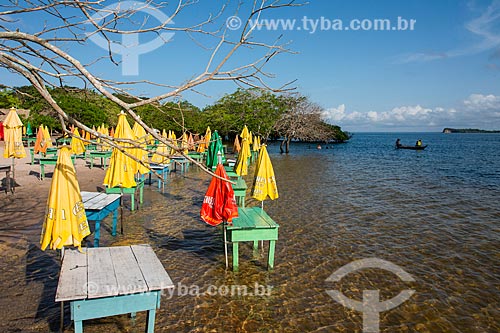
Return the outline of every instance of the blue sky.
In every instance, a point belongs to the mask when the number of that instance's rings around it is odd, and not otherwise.
[[[488,129],[500,129],[500,0],[478,1],[446,0],[437,1],[421,0],[392,1],[388,0],[312,0],[303,6],[270,11],[261,18],[294,22],[294,28],[279,26],[275,29],[263,28],[255,33],[255,39],[271,41],[281,35],[283,40],[295,54],[282,54],[272,60],[265,68],[276,77],[267,81],[273,87],[294,80],[297,91],[324,107],[324,119],[349,131],[441,131],[443,127],[470,127]],[[141,79],[176,85],[203,70],[213,44],[209,38],[198,37],[198,41],[207,42],[210,49],[202,49],[187,36],[176,33],[168,43],[155,50],[140,56],[137,76],[123,76],[119,67],[102,62],[88,67],[99,74],[111,79],[124,80]],[[198,89],[204,94],[188,93],[181,96],[201,108],[237,88],[233,83],[208,83]],[[370,29],[353,31],[327,29],[328,22],[342,22],[343,27],[350,27],[351,22],[371,24],[378,19],[388,20],[393,27],[400,17],[405,23],[414,20],[413,29],[383,31]],[[200,1],[196,8],[176,17],[172,26],[182,26],[205,19],[209,13],[215,13],[222,1]],[[103,49],[88,46],[82,47],[68,46],[68,52],[83,61],[105,54]],[[260,55],[259,50],[241,50],[230,62],[235,65],[248,63]],[[217,21],[220,26],[228,17],[235,14],[236,4],[231,4]],[[163,92],[160,88],[138,88],[134,91],[149,96]],[[29,31],[36,30],[36,24],[18,21],[19,28]],[[11,85],[27,84],[24,80],[1,74],[9,79]],[[237,14],[244,20],[248,9],[245,4]],[[229,37],[237,36],[240,30],[230,32]],[[172,10],[167,7],[163,10],[167,16]],[[318,24],[314,32],[311,24]],[[308,26],[303,25],[307,17]]]

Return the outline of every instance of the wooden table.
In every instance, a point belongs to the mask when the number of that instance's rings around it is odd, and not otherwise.
[[[243,178],[239,178],[238,180],[237,178],[236,184],[232,184],[232,186],[237,204],[239,205],[237,206],[245,207],[245,201],[247,188],[247,184]]]
[[[183,173],[187,171],[189,167],[189,160],[186,158],[182,156],[175,156],[171,157],[171,159],[174,164],[174,169],[176,170],[177,163],[181,168],[181,173]]]
[[[8,193],[9,191],[13,193],[14,193],[15,186],[11,186],[11,165],[0,165],[0,172],[6,172],[6,185],[5,192]]]
[[[119,209],[121,194],[108,194],[100,192],[91,192],[81,191],[82,199],[88,221],[95,221],[94,243],[94,247],[98,247],[100,238],[100,224],[109,214],[113,213],[112,235],[116,237],[116,232],[118,217],[118,207]]]
[[[160,189],[164,190],[166,181],[167,180],[170,167],[170,164],[149,164],[150,169],[153,170],[161,176],[162,177],[157,177],[158,179],[158,189]],[[148,177],[149,175],[149,184],[151,184],[151,178],[153,173],[149,171]]]
[[[271,269],[274,267],[274,260],[275,244],[278,239],[278,231],[279,225],[273,220],[269,216],[262,208],[258,207],[245,208],[241,207],[238,210],[239,217],[233,219],[232,225],[225,225],[227,233],[228,239],[233,245],[233,271],[238,271],[238,258],[239,254],[238,243],[244,241],[253,241],[253,245],[254,253],[258,250],[258,241],[269,240],[268,268]]]
[[[94,159],[96,158],[100,158],[101,160],[101,167],[102,165],[104,169],[106,169],[107,163],[106,164],[107,159],[111,159],[112,151],[97,151],[93,150],[95,151],[87,151],[86,157],[90,158],[90,169],[92,169],[94,164]]]
[[[131,211],[135,211],[135,194],[138,189],[139,191],[139,204],[143,204],[144,179],[137,180],[136,178],[136,186],[131,188],[117,187],[110,188],[108,187],[105,188],[105,192],[108,194],[122,194],[120,195],[129,194],[131,197]]]
[[[174,287],[168,274],[152,249],[148,244],[139,245],[95,248],[84,248],[82,253],[75,249],[65,250],[55,300],[57,302],[70,301],[71,318],[74,322],[75,333],[83,333],[83,321],[86,320],[130,313],[135,317],[135,313],[141,311],[147,311],[146,332],[154,333],[156,309],[160,308],[161,293],[162,289],[169,289]]]

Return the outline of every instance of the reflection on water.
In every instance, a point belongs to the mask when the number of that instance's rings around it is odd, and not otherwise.
[[[173,173],[163,194],[154,185],[145,191],[145,204],[137,213],[125,212],[124,225],[125,234],[112,239],[109,230],[102,231],[101,245],[107,246],[150,242],[177,287],[173,295],[164,295],[156,321],[157,331],[188,332],[361,332],[363,319],[361,313],[345,308],[331,299],[325,290],[339,290],[349,298],[362,300],[364,290],[380,290],[381,300],[390,299],[406,288],[417,291],[408,301],[393,309],[380,314],[380,332],[500,332],[500,296],[499,242],[500,210],[499,204],[500,164],[497,155],[500,145],[500,135],[399,134],[404,145],[421,138],[430,145],[424,152],[393,150],[396,136],[385,134],[357,134],[350,143],[319,150],[306,144],[292,146],[290,155],[279,155],[277,146],[269,146],[279,188],[280,199],[264,202],[264,208],[280,225],[274,271],[267,272],[265,253],[254,259],[250,243],[240,247],[240,273],[225,270],[221,229],[204,225],[198,214],[210,179],[194,167],[184,176]],[[14,233],[5,236],[18,250],[1,265],[3,295],[33,302],[5,316],[11,330],[47,331],[47,322],[56,323],[58,305],[50,305],[55,291],[54,258],[32,248],[38,238]],[[397,264],[414,277],[415,282],[403,282],[395,275],[380,269],[365,269],[350,274],[337,283],[324,281],[336,270],[356,259],[379,258]],[[140,314],[133,328],[125,315],[85,323],[85,332],[142,330],[145,317]],[[247,286],[253,292],[256,284],[273,288],[267,295],[224,295],[220,293],[202,294],[212,286]],[[25,260],[24,273],[11,263]],[[28,285],[17,294],[11,290],[15,285]],[[247,206],[258,205],[255,200],[247,198]],[[38,318],[24,318],[35,312]],[[26,255],[20,250],[29,247]],[[4,297],[0,302],[10,304]]]

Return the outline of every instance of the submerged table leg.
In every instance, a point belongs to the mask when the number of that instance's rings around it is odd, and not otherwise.
[[[95,221],[95,225],[94,240],[94,247],[99,247],[100,233],[100,221]]]
[[[233,242],[233,271],[238,271],[238,256],[239,258],[238,249],[238,242]]]
[[[269,269],[273,269],[274,267],[274,262],[275,244],[276,240],[272,240],[270,241],[269,250],[269,254],[268,263]]]

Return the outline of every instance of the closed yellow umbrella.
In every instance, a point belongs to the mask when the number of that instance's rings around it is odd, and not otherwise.
[[[145,130],[139,123],[135,122],[132,130],[136,143],[139,144],[140,148],[134,148],[133,153],[134,156],[148,166],[148,153],[146,149],[148,136]],[[148,167],[140,163],[133,161],[134,169],[135,169],[135,173],[144,174],[148,173],[149,171]]]
[[[86,149],[85,148],[84,142],[81,140],[79,132],[77,128],[75,128],[73,132],[73,136],[71,140],[71,150],[73,154],[77,155],[82,154],[84,153]]]
[[[255,175],[251,193],[252,193],[252,197],[260,201],[264,200],[268,197],[272,200],[278,199],[278,191],[274,172],[271,161],[267,152],[266,145],[262,145],[259,154],[256,166]]]
[[[247,137],[243,138],[242,139],[242,144],[241,149],[238,155],[237,161],[234,168],[235,173],[239,175],[240,176],[244,176],[248,174],[248,159],[250,156],[250,150],[248,141]]]
[[[173,146],[178,146],[176,139],[177,141],[176,134],[172,131],[170,131],[170,139]],[[171,150],[171,155],[173,155],[177,153],[177,149],[176,151],[173,147]]]
[[[22,131],[23,125],[17,113],[15,108],[11,108],[8,114],[3,123],[4,129],[4,140],[5,144],[3,156],[5,158],[22,158],[26,157],[26,152],[23,145],[22,140]]]
[[[203,135],[200,140],[198,142],[198,146],[196,151],[199,153],[204,153],[207,147],[206,146],[205,138]]]
[[[103,184],[111,188],[119,186],[119,187],[130,188],[137,185],[134,178],[135,172],[133,166],[133,160],[122,152],[117,148],[113,148],[113,150],[108,169],[107,169]],[[126,119],[125,113],[121,112],[118,117],[118,122],[114,134],[114,139],[126,139],[133,140],[134,138],[132,130]],[[119,143],[128,153],[132,152],[131,144],[125,143]]]
[[[184,132],[182,136],[181,145],[182,150],[185,155],[187,155],[189,151],[188,152],[189,147],[188,140],[189,140],[186,132]]]
[[[167,145],[161,142],[160,142],[156,150],[151,159],[152,163],[162,164],[166,164],[170,163],[170,159],[167,157],[169,154],[170,150],[171,149],[167,147]]]
[[[44,141],[47,148],[53,147],[51,135],[50,134],[47,126],[41,127],[43,127]]]
[[[83,238],[90,234],[90,230],[88,224],[76,174],[71,158],[71,150],[69,146],[63,146],[59,151],[57,163],[53,175],[51,186],[47,203],[47,212],[42,229],[41,240],[41,249],[44,250],[48,247],[51,249],[60,249],[64,246],[70,245],[78,247],[80,251]]]
[[[208,126],[206,130],[205,137],[205,147],[207,150],[210,144],[211,138],[211,130],[209,126]]]

